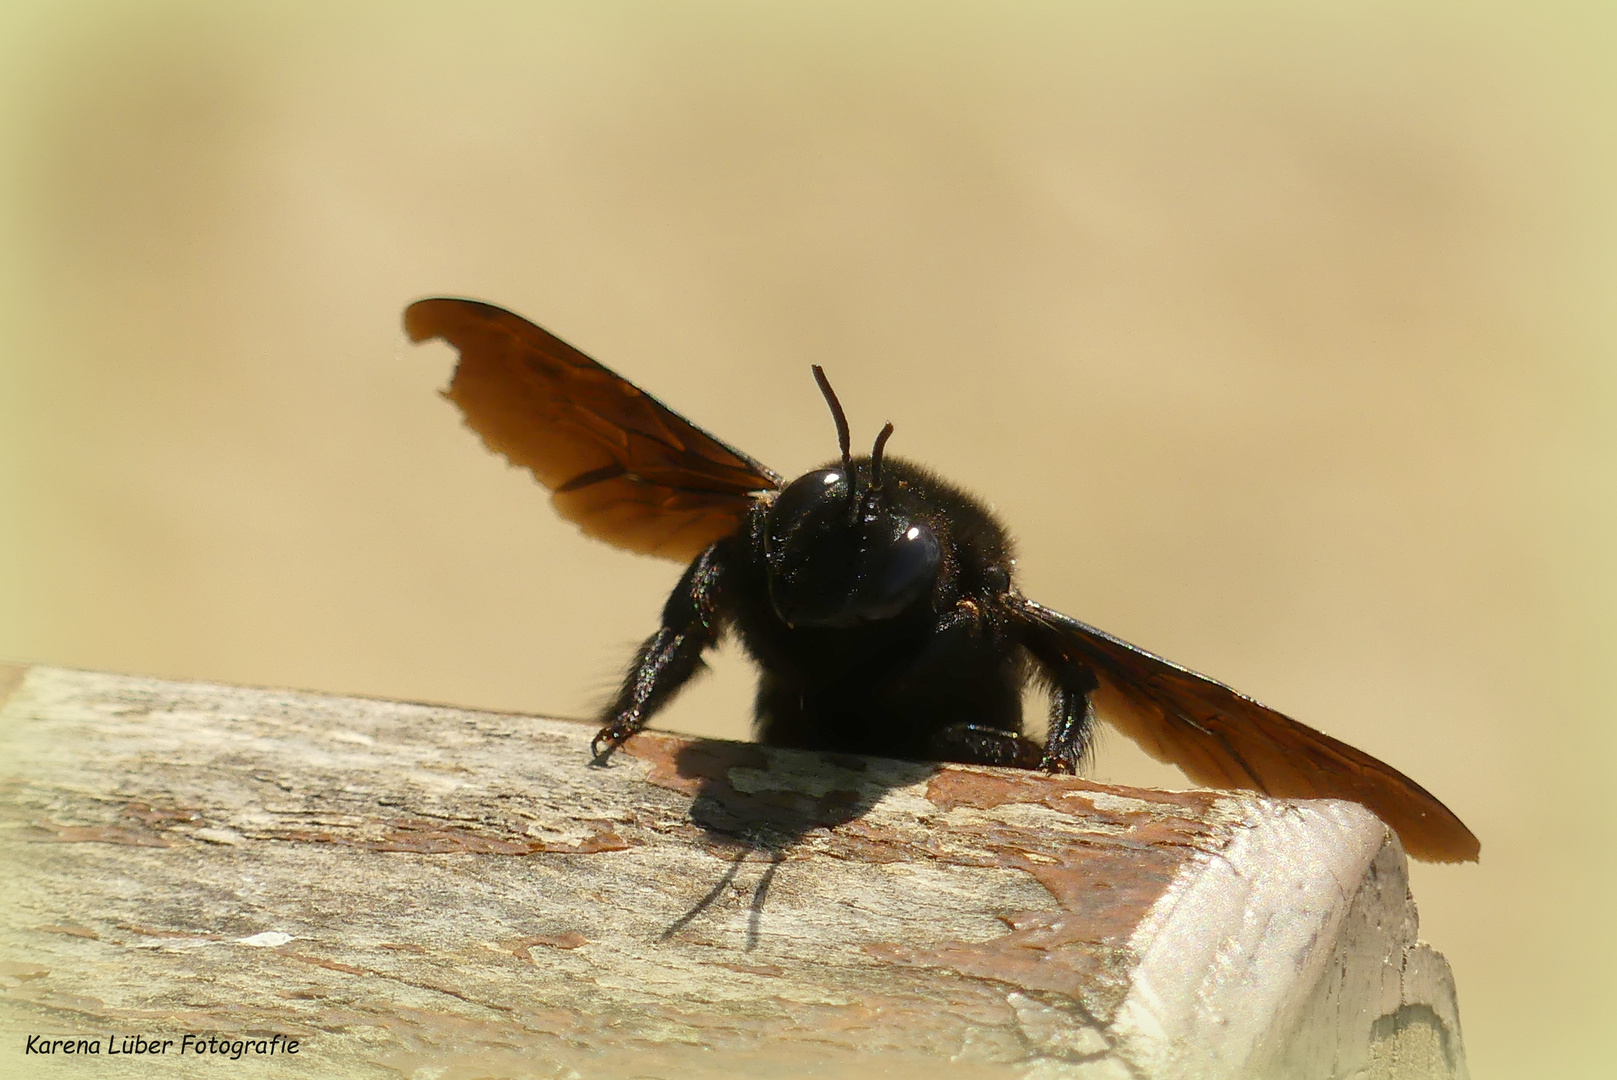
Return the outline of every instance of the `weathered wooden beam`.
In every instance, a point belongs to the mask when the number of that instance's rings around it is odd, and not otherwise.
[[[1400,847],[1378,820],[1354,804],[1106,787],[1070,777],[815,754],[645,733],[601,768],[588,764],[589,727],[579,722],[312,694],[183,683],[46,668],[0,668],[0,767],[5,773],[2,1068],[29,1068],[26,1035],[99,1040],[95,1077],[159,1075],[152,1056],[107,1056],[126,1035],[170,1040],[161,1075],[218,1075],[215,1058],[180,1052],[183,1035],[299,1039],[297,1074],[432,1077],[913,1075],[1050,1078],[1465,1077],[1452,980],[1443,957],[1420,943]],[[279,1058],[247,1050],[232,1075],[290,1076],[283,1041]]]

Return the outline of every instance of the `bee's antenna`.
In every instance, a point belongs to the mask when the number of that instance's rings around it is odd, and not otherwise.
[[[821,366],[816,364],[811,367],[816,381],[831,410],[836,426],[844,471],[851,489],[853,482],[853,474],[851,462],[849,426],[844,412]]]
[[[880,483],[882,459],[884,448],[894,429],[893,424],[889,421],[879,433],[875,441],[870,458],[871,462],[871,474],[870,487],[873,491]]]

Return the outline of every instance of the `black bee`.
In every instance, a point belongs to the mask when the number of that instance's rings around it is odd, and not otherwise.
[[[1445,805],[1395,769],[1227,687],[1034,602],[1016,589],[1009,535],[980,502],[920,467],[884,455],[891,424],[880,432],[868,457],[852,457],[846,418],[820,367],[813,371],[836,422],[841,458],[791,482],[693,425],[632,384],[537,326],[503,309],[472,300],[437,298],[414,302],[405,313],[406,332],[417,342],[441,336],[461,355],[447,394],[488,447],[529,470],[549,489],[557,510],[585,532],[627,549],[690,563],[664,607],[661,627],[641,646],[592,746],[599,757],[641,730],[700,667],[703,652],[732,629],[760,668],[755,727],[760,741],[775,746],[1075,772],[1089,749],[1098,698],[1108,719],[1158,759],[1175,763],[1195,782],[1296,798],[1344,798],[1367,805],[1395,829],[1409,854],[1432,861],[1475,860],[1479,841]],[[1022,688],[1034,675],[1051,689],[1051,718],[1042,746],[1022,734]]]

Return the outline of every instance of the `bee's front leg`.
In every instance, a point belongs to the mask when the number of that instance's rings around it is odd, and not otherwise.
[[[721,609],[725,571],[725,540],[710,545],[691,563],[664,606],[661,627],[642,644],[626,674],[618,695],[602,716],[604,725],[591,742],[591,750],[597,762],[647,725],[655,713],[671,699],[703,665],[702,653],[716,642],[724,627]]]
[[[955,723],[933,733],[929,749],[931,756],[939,760],[972,764],[1034,769],[1039,767],[1043,757],[1043,749],[1037,742],[1011,731],[972,723]]]

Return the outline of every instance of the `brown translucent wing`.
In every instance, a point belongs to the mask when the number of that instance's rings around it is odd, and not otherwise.
[[[588,534],[629,550],[688,562],[710,543],[733,532],[761,492],[780,489],[781,476],[700,429],[625,379],[543,329],[506,310],[474,300],[435,297],[411,304],[404,313],[405,328],[414,342],[440,337],[458,349],[461,357],[446,394],[487,447],[528,470],[551,491],[556,510]]]
[[[1356,801],[1372,810],[1397,833],[1407,853],[1418,859],[1440,862],[1474,861],[1479,857],[1479,841],[1454,813],[1419,785],[1390,766],[1330,736],[1306,726],[1222,684],[1152,654],[1034,602],[1020,598],[1024,617],[1031,626],[1034,652],[1052,652],[1090,667],[1102,680],[1096,704],[1108,720],[1157,759],[1179,766],[1194,782],[1214,787],[1251,789],[1282,798],[1334,798]]]

